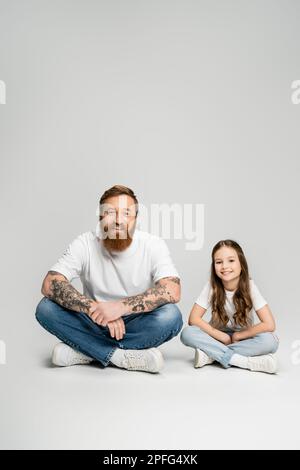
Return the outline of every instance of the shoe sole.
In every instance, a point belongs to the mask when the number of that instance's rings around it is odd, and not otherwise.
[[[198,368],[200,366],[198,365],[199,359],[199,354],[198,349],[195,350],[194,363],[194,368]]]
[[[61,367],[66,367],[66,365],[61,364],[58,359],[59,355],[59,351],[61,348],[61,344],[57,344],[54,348],[52,354],[52,364]]]
[[[156,348],[150,348],[150,349],[156,356],[158,362],[158,366],[156,371],[150,372],[154,373],[157,373],[161,371],[164,366],[164,359],[162,354],[160,350]]]
[[[203,362],[201,358],[201,355],[198,348],[196,348],[194,360],[194,368],[201,368],[205,366],[205,365],[209,365],[213,363],[212,362],[204,363],[203,365]],[[201,362],[200,366],[199,363],[199,362]]]
[[[204,366],[205,364],[200,365],[199,362],[201,361],[200,356],[199,350],[197,348],[195,352],[194,363],[194,367],[196,368],[200,368]]]

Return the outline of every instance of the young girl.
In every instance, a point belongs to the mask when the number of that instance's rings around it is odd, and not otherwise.
[[[182,343],[195,349],[195,357],[194,366],[198,368],[216,361],[226,368],[234,366],[255,371],[275,373],[277,369],[276,359],[273,353],[277,350],[279,341],[275,332],[275,322],[270,308],[253,281],[249,276],[247,262],[242,249],[234,240],[222,240],[215,245],[212,252],[211,280],[206,284],[191,311],[187,327],[182,330],[181,337]],[[209,323],[202,318],[210,305],[213,317]],[[260,321],[254,326],[254,309]]]

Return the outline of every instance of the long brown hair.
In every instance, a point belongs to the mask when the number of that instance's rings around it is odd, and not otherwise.
[[[237,242],[228,239],[219,241],[213,248],[212,252],[211,277],[212,297],[211,295],[212,324],[216,327],[221,328],[226,326],[229,319],[225,309],[226,296],[223,284],[221,280],[217,275],[215,269],[215,262],[214,257],[216,252],[222,247],[226,246],[234,249],[238,256],[241,267],[241,271],[238,285],[233,296],[233,301],[236,311],[233,317],[235,324],[244,327],[248,327],[250,323],[249,313],[252,307],[252,303],[250,293],[249,275],[248,266],[243,250]]]

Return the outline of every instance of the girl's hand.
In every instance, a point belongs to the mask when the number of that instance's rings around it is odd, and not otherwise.
[[[240,333],[238,332],[234,332],[231,338],[232,339],[232,343],[235,343],[241,340],[242,338],[240,337]]]
[[[220,331],[218,335],[218,340],[224,344],[227,345],[231,344],[232,340],[230,336],[226,333]]]

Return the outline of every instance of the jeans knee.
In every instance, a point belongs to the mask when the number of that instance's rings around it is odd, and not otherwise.
[[[258,336],[262,343],[263,354],[266,354],[275,353],[278,348],[279,344],[279,340],[276,334],[271,332],[265,332],[267,333],[262,333]]]
[[[189,346],[193,343],[192,338],[192,337],[195,332],[195,326],[190,325],[183,328],[183,330],[181,332],[180,339],[183,344],[187,346]]]
[[[188,335],[189,334],[185,331],[188,330],[189,327],[185,327],[181,332],[180,336],[180,340],[185,346],[186,344],[186,340]]]
[[[171,307],[172,316],[172,320],[174,325],[174,329],[178,332],[182,329],[183,323],[182,313],[181,312],[179,308],[176,304],[167,304],[173,307]]]
[[[268,340],[270,351],[270,353],[275,353],[278,348],[279,344],[279,340],[276,334],[271,332],[265,334],[268,335]]]
[[[160,325],[162,329],[167,328],[173,331],[177,334],[181,329],[183,325],[182,315],[180,310],[177,305],[172,303],[168,303],[156,309],[156,318]]]
[[[41,324],[49,323],[50,320],[53,319],[53,310],[54,312],[53,305],[55,303],[46,297],[43,297],[37,306],[35,314],[37,321]]]

